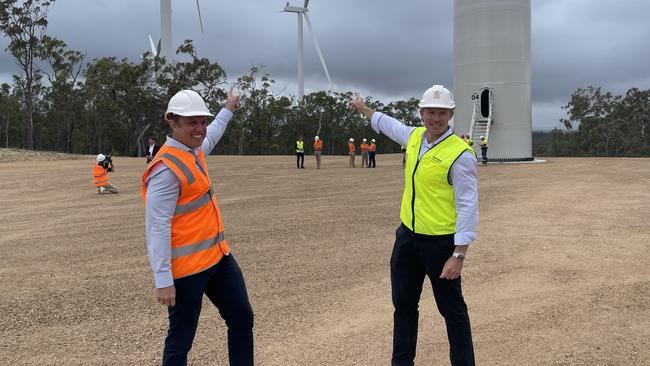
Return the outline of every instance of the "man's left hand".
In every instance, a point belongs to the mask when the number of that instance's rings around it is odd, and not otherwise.
[[[234,95],[233,92],[232,87],[227,93],[227,100],[224,107],[234,113],[239,106],[240,104],[240,96],[238,95]]]
[[[463,262],[457,258],[452,255],[446,262],[444,266],[441,274],[439,278],[442,279],[454,280],[459,277],[463,266]]]

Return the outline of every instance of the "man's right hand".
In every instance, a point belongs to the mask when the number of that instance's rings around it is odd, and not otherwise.
[[[167,306],[175,306],[175,302],[176,294],[175,288],[172,284],[172,286],[161,288],[157,288],[155,294],[158,303]]]
[[[374,112],[374,110],[367,106],[364,102],[360,95],[358,93],[354,93],[354,99],[352,100],[348,103],[349,107],[357,111],[365,116],[369,119],[371,119]]]

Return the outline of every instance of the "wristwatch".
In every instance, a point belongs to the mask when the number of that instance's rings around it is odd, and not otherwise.
[[[455,257],[462,262],[463,262],[465,258],[465,254],[460,252],[455,252],[451,255],[454,257]]]

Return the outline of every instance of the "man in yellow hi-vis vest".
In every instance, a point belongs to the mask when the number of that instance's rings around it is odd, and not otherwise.
[[[297,159],[297,168],[300,169],[304,169],[304,142],[302,138],[303,137],[299,137],[295,144],[295,148]]]
[[[448,124],[453,115],[455,105],[452,93],[441,85],[435,85],[425,91],[419,104],[420,114],[424,127],[410,127],[393,118],[367,107],[359,95],[350,102],[350,106],[370,119],[372,128],[406,147],[405,186],[400,214],[401,224],[398,229],[390,263],[391,273],[392,300],[394,307],[394,327],[392,365],[413,365],[416,348],[418,320],[418,305],[425,276],[429,277],[438,309],[445,319],[450,347],[451,365],[475,365],[470,323],[467,308],[462,295],[460,275],[468,246],[476,237],[476,229],[478,222],[478,200],[476,170],[477,161],[474,150],[452,132]],[[431,364],[431,360],[421,363]]]

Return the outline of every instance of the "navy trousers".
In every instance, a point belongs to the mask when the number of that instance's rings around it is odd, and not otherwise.
[[[394,308],[394,327],[392,365],[414,365],[416,350],[418,327],[418,305],[425,276],[429,277],[438,310],[445,319],[450,349],[451,366],[464,366],[475,365],[470,323],[467,308],[462,295],[460,277],[454,280],[439,279],[445,263],[452,255],[455,247],[453,235],[431,236],[415,234],[402,224],[397,230],[395,243],[390,261],[392,297]]]
[[[248,366],[254,364],[253,340],[253,314],[242,273],[234,257],[232,254],[223,257],[219,263],[205,271],[173,281],[176,289],[176,306],[168,307],[169,319],[169,328],[165,343],[163,358],[163,365],[186,365],[188,352],[191,348],[196,331],[204,293],[216,307],[227,326],[229,362],[231,366]],[[226,355],[214,355],[222,358]]]

